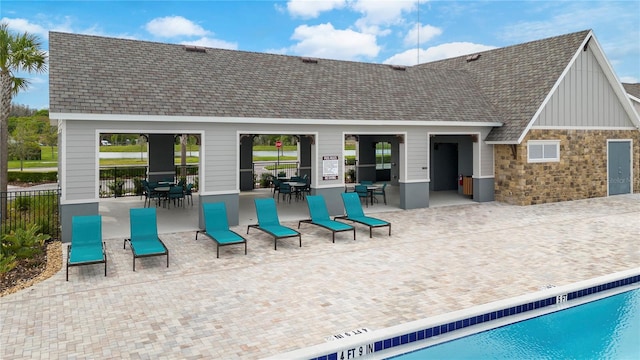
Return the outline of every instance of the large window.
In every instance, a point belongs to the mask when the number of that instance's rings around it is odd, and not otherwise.
[[[535,162],[559,162],[560,140],[533,140],[527,142],[528,156],[528,162],[532,163]]]

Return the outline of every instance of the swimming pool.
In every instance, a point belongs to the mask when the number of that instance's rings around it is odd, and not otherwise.
[[[640,288],[552,313],[451,341],[394,357],[390,359],[414,360],[419,359],[475,359],[479,358],[508,359],[574,358],[579,359],[625,359],[640,358]]]
[[[285,358],[290,359],[336,360],[361,358],[372,359],[387,359],[463,338],[552,313],[563,312],[574,307],[591,302],[640,289],[640,267],[578,282],[559,286],[549,286],[536,292],[455,311],[381,329],[367,329],[351,336],[343,336],[340,340],[332,341],[274,356],[266,359],[273,360]],[[597,320],[589,326],[612,330],[617,328],[617,322]],[[490,358],[494,356],[474,354],[473,358]],[[451,354],[429,357],[432,358],[452,358]],[[635,295],[635,305],[637,309],[640,295]],[[541,332],[546,334],[549,326],[542,326]],[[547,358],[564,358],[567,356],[547,356]],[[523,336],[529,337],[533,333],[527,332]],[[631,336],[637,336],[638,328],[635,333],[631,332]],[[532,355],[531,357],[539,358],[542,356]],[[594,319],[589,314],[588,319]],[[513,352],[509,358],[514,358]]]

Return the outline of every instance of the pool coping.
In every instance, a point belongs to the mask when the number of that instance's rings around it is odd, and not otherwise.
[[[393,356],[458,338],[532,317],[533,312],[537,311],[534,316],[539,316],[541,310],[551,312],[582,304],[585,299],[595,294],[627,291],[632,287],[640,285],[640,267],[557,287],[551,287],[532,293],[501,300],[378,330],[361,329],[336,340],[266,358],[264,360],[287,359],[305,359],[330,360],[364,358],[374,359]]]

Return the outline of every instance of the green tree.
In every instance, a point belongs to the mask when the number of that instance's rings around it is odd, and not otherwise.
[[[25,159],[27,159],[31,149],[35,148],[39,148],[37,141],[39,136],[38,131],[38,123],[32,119],[25,119],[19,122],[13,134],[16,146],[16,152],[20,161],[20,171],[23,171],[23,163]]]
[[[43,72],[47,71],[46,62],[47,55],[45,51],[41,49],[42,43],[37,36],[26,32],[22,34],[14,34],[9,28],[7,23],[3,22],[0,25],[0,149],[0,192],[6,192],[8,184],[8,121],[12,97],[28,87],[29,83],[27,79],[16,76],[16,72]],[[0,213],[4,219],[7,215],[7,207],[6,196],[0,204]]]

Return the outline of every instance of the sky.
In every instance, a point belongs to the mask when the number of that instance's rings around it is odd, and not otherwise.
[[[0,21],[8,23],[11,32],[36,34],[42,42],[42,49],[48,52],[48,32],[53,31],[177,44],[189,44],[217,48],[374,63],[410,65],[502,47],[588,29],[593,30],[619,80],[628,83],[640,83],[640,0],[610,1],[583,0],[579,1],[525,1],[469,0],[455,1],[433,0],[340,0],[167,1],[58,1],[23,1],[1,0],[0,5]],[[39,74],[18,73],[14,75],[28,79],[30,86],[13,98],[13,103],[39,110],[49,108],[48,77],[47,72]]]

